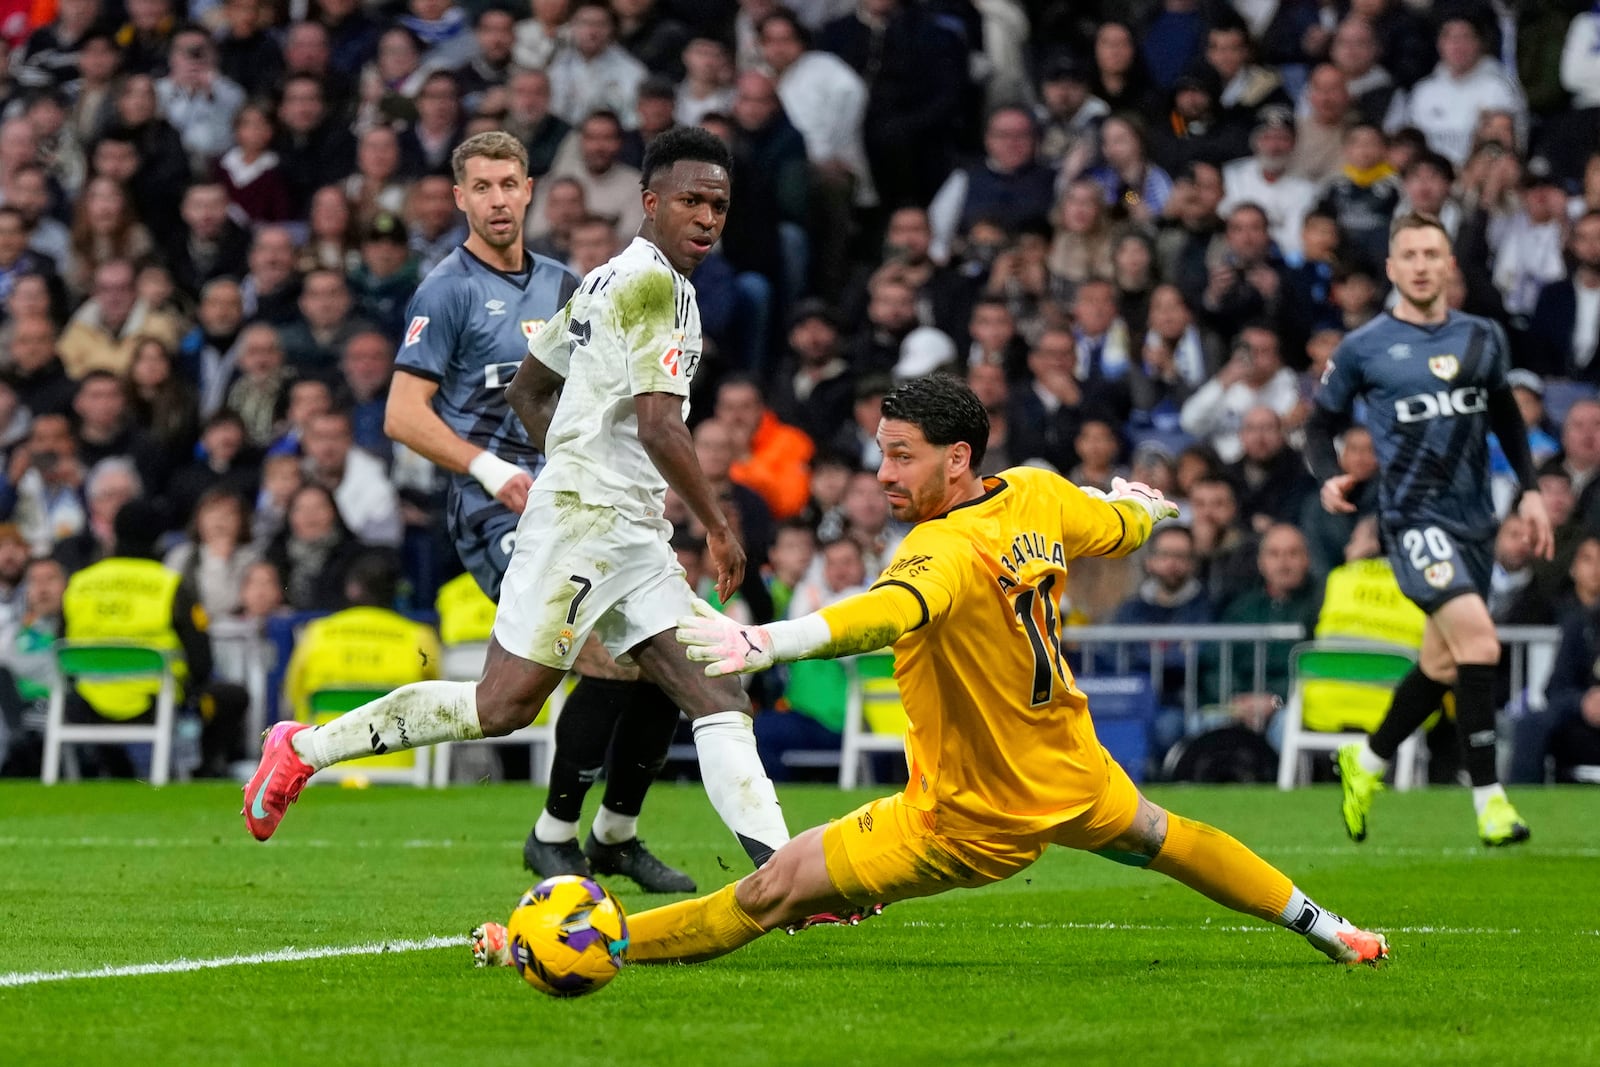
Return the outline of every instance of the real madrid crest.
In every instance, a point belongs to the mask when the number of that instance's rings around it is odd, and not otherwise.
[[[1437,589],[1444,589],[1450,584],[1454,576],[1454,568],[1452,563],[1448,561],[1438,561],[1431,564],[1424,570],[1423,575],[1428,584]]]
[[[554,643],[554,651],[557,656],[563,658],[570,652],[574,635],[571,629],[563,628],[559,633]]]
[[[1460,371],[1459,361],[1453,353],[1430,357],[1428,362],[1429,370],[1438,377],[1447,381],[1454,379]]]

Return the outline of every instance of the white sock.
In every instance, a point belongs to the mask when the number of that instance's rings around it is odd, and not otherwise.
[[[789,837],[773,786],[761,763],[757,750],[750,715],[730,710],[694,720],[693,731],[705,790],[713,806],[728,828],[733,832],[757,866],[763,864]]]
[[[1373,753],[1370,747],[1370,738],[1363,740],[1357,756],[1360,767],[1371,774],[1382,775],[1388,770],[1389,762]]]
[[[1297,887],[1293,887],[1289,901],[1277,920],[1279,924],[1306,937],[1311,944],[1332,958],[1339,959],[1341,946],[1336,937],[1337,931],[1354,929],[1348,921],[1314,903]]]
[[[476,682],[426,681],[407,685],[320,726],[297,733],[292,742],[295,753],[318,770],[348,759],[426,746],[444,741],[476,740],[483,737],[476,706]]]
[[[547,811],[542,811],[534,827],[534,837],[541,842],[552,844],[576,840],[578,823],[557,819]]]
[[[1498,783],[1485,786],[1472,786],[1472,798],[1476,813],[1481,816],[1490,800],[1496,797],[1504,797],[1505,795],[1502,785]]]
[[[603,844],[613,845],[632,840],[637,837],[638,817],[618,814],[602,804],[593,822],[593,831],[596,839]]]

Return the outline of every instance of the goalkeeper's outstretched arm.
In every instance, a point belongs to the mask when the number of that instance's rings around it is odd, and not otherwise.
[[[760,671],[777,662],[840,657],[875,651],[891,645],[903,634],[928,622],[928,613],[921,596],[906,585],[889,583],[878,586],[802,617],[761,626],[745,626],[723,616],[701,600],[695,603],[695,614],[679,620],[677,634],[690,659],[707,663],[706,673],[712,676]]]

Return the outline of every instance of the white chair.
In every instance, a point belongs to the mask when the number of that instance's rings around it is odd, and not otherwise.
[[[900,732],[874,731],[869,726],[874,719],[899,725],[904,719],[904,711],[893,675],[894,657],[890,649],[847,658],[840,661],[846,672],[847,682],[846,714],[841,748],[839,788],[854,788],[860,781],[873,782],[868,755],[883,752],[905,753],[904,728]]]
[[[533,749],[531,764],[533,784],[548,785],[555,749],[555,729],[560,712],[573,683],[570,675],[560,683],[549,699],[544,715],[533,724],[503,736],[484,738],[472,744],[527,744]],[[451,644],[443,649],[442,674],[448,681],[476,681],[481,678],[488,649],[488,641]],[[452,760],[450,743],[440,743],[432,747],[432,784],[436,789],[449,786]]]
[[[1308,682],[1330,682],[1367,687],[1389,693],[1415,665],[1417,650],[1395,645],[1351,640],[1324,639],[1300,643],[1290,653],[1290,697],[1282,712],[1283,730],[1277,787],[1285,791],[1310,780],[1312,753],[1332,753],[1344,744],[1361,741],[1366,735],[1360,732],[1334,732],[1306,729],[1303,724],[1304,688]],[[1420,729],[1400,744],[1394,763],[1395,789],[1404,791],[1426,781],[1425,766],[1428,749],[1419,743]]]
[[[48,704],[41,780],[46,786],[58,782],[64,756],[70,780],[78,777],[77,761],[69,746],[80,744],[116,744],[149,743],[152,747],[149,781],[152,786],[164,786],[171,778],[177,683],[173,668],[174,652],[126,643],[59,641],[53,648],[57,673]],[[107,720],[83,724],[66,722],[66,701],[74,679],[107,682],[158,681],[154,722],[137,724]],[[187,767],[178,769],[181,776],[187,776]]]
[[[429,752],[427,748],[417,748],[349,760],[325,769],[316,776],[316,782],[354,779],[377,783],[396,783],[424,787],[429,784]],[[389,687],[375,687],[370,683],[357,683],[348,685],[329,685],[313,691],[306,698],[314,724],[325,722],[380,698],[392,691]]]

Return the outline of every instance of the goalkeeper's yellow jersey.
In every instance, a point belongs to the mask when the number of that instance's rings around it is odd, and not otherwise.
[[[1123,556],[1145,542],[1153,523],[1142,503],[1095,500],[1056,473],[1015,467],[984,481],[985,495],[914,526],[873,589],[914,595],[913,624],[894,643],[896,676],[909,720],[907,804],[934,813],[937,831],[956,838],[1039,832],[1076,815],[1094,799],[1086,782],[1103,780],[1105,755],[1095,736],[1084,695],[1077,689],[1061,650],[1060,633],[1068,565],[1079,556]],[[873,626],[875,622],[849,616],[848,601],[822,611],[835,635]]]

